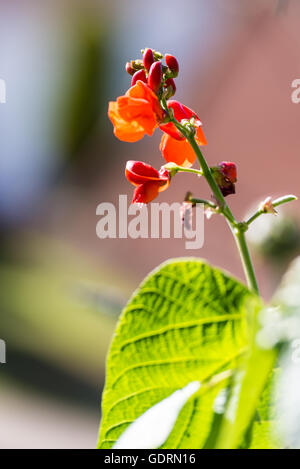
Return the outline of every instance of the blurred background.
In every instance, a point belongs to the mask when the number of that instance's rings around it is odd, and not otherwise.
[[[233,160],[238,166],[237,194],[227,199],[240,220],[267,197],[299,192],[300,150],[300,105],[291,103],[292,81],[300,76],[300,2],[296,0],[164,0],[109,0],[0,1],[0,78],[7,82],[7,103],[0,105],[0,336],[7,344],[7,364],[0,364],[0,448],[92,448],[96,445],[100,414],[100,402],[105,370],[105,358],[117,318],[128,297],[147,273],[166,259],[177,256],[198,255],[244,279],[232,236],[223,220],[215,217],[205,223],[205,244],[199,252],[185,251],[184,240],[100,239],[96,237],[96,206],[102,202],[118,203],[119,194],[132,195],[132,188],[124,178],[124,165],[128,159],[144,160],[159,168],[163,163],[158,147],[160,135],[131,144],[116,141],[107,114],[107,102],[125,92],[131,82],[124,70],[125,61],[140,57],[140,48],[149,47],[176,55],[180,64],[176,98],[196,110],[202,120],[208,144],[204,152],[211,166],[223,160]],[[300,253],[299,206],[297,202],[280,210],[280,217],[262,216],[248,233],[263,296],[269,298],[291,259]],[[211,197],[205,183],[189,175],[179,175],[158,201],[182,201],[188,188],[198,197]]]

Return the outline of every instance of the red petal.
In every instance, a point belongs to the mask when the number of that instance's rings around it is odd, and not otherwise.
[[[165,54],[165,60],[167,65],[174,74],[178,75],[179,69],[179,65],[177,60],[174,56],[169,54]]]
[[[147,71],[149,71],[150,68],[154,61],[154,58],[152,49],[149,49],[149,48],[144,51],[143,60],[144,66]]]
[[[156,61],[158,62],[155,62],[151,65],[148,77],[148,86],[156,93],[159,89],[161,85],[162,79],[162,64],[160,61]]]
[[[197,120],[197,126],[201,126],[202,124],[199,118],[195,112],[189,108],[178,101],[174,100],[168,100],[168,108],[172,109],[175,118],[179,123],[184,119],[188,120],[193,117]],[[183,140],[185,138],[181,134],[177,129],[173,123],[170,122],[166,124],[162,124],[159,126],[161,130],[169,135],[175,139],[179,140]]]
[[[131,86],[132,87],[136,84],[138,80],[140,80],[145,83],[147,83],[147,78],[144,70],[142,69],[143,70],[136,71],[132,77]]]
[[[133,196],[132,203],[139,203],[146,204],[150,202],[155,198],[156,198],[159,192],[159,184],[154,182],[148,182],[146,183],[138,186],[135,190]]]
[[[150,165],[140,161],[128,161],[126,165],[125,173],[126,179],[134,185],[138,185],[146,183],[148,181],[159,181],[160,175],[158,171]]]

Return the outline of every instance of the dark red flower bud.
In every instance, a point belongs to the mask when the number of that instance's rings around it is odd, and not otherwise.
[[[135,72],[132,78],[131,85],[132,86],[134,86],[138,80],[140,80],[146,83],[147,83],[147,79],[146,77],[145,70],[140,70],[136,72]]]
[[[237,180],[237,168],[235,163],[223,161],[218,165],[221,170],[223,174],[231,183],[235,183]]]
[[[165,56],[165,60],[168,67],[171,71],[173,75],[173,77],[176,77],[178,75],[179,69],[179,65],[177,60],[173,55],[167,54]]]
[[[144,50],[143,59],[144,66],[147,71],[149,71],[151,66],[154,62],[155,61],[152,49],[148,48]]]
[[[155,62],[151,65],[148,77],[148,84],[151,89],[156,93],[157,93],[161,85],[162,79],[162,62],[160,61],[156,61],[158,62]]]
[[[133,74],[134,76],[135,71],[132,67],[130,62],[127,62],[125,66],[125,69],[128,74],[132,76]]]
[[[234,184],[237,180],[237,171],[235,163],[229,162],[221,162],[219,165],[211,168],[212,173],[224,197],[231,194],[235,194],[235,184]]]
[[[222,187],[220,187],[220,189],[224,197],[229,196],[227,195],[235,194],[235,184],[228,182],[227,184]]]
[[[168,92],[167,100],[168,99],[173,96],[176,92],[176,87],[175,82],[172,78],[168,78],[170,79],[167,79],[164,86],[167,88]]]

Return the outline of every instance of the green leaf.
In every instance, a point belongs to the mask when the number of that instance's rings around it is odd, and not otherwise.
[[[150,449],[160,447],[166,440],[175,425],[177,418],[181,410],[190,397],[198,391],[200,387],[198,380],[190,383],[182,389],[176,391],[162,401],[152,407],[139,417],[130,425],[125,430],[114,446],[114,449]]]
[[[244,375],[236,377],[236,385],[239,389],[237,395],[232,395],[221,428],[217,446],[221,448],[236,448],[241,442],[248,429],[250,424],[254,422],[257,409],[259,414],[264,390],[268,383],[269,378],[278,357],[279,352],[280,364],[283,369],[279,381],[280,397],[278,401],[278,411],[277,434],[279,426],[285,436],[284,441],[287,446],[300,448],[300,388],[298,384],[300,380],[299,361],[292,358],[296,356],[295,345],[300,350],[300,257],[292,265],[285,276],[272,301],[272,307],[262,311],[258,317],[256,326],[257,334],[254,339],[250,355],[244,366]],[[271,428],[271,421],[275,416],[268,409],[269,415],[264,415]],[[232,412],[233,404],[235,404],[234,412]]]
[[[260,348],[255,344],[250,354],[249,358],[244,365],[244,369],[236,374],[236,378],[225,414],[219,436],[217,448],[230,449],[238,448],[242,443],[247,431],[255,418],[255,413],[269,378],[271,372],[274,366],[277,354],[274,349],[268,350],[264,350]]]
[[[103,449],[112,447],[127,427],[150,408],[194,380],[201,382],[201,389],[188,400],[181,411],[174,427],[163,446],[165,448],[201,448],[209,436],[213,415],[213,403],[223,387],[227,387],[231,369],[235,369],[248,341],[248,319],[261,306],[260,299],[235,279],[199,260],[189,259],[177,259],[164,264],[147,277],[141,286],[135,293],[122,314],[113,339],[107,362],[107,375],[102,404],[102,421],[98,446]]]
[[[279,438],[275,436],[274,428],[276,427],[276,422],[267,420],[269,421],[257,421],[254,423],[251,444],[249,449],[278,449],[282,448],[281,442],[280,442]]]
[[[250,449],[279,449],[283,447],[282,441],[279,435],[278,428],[278,421],[276,420],[275,401],[274,391],[282,371],[278,367],[271,371],[271,372],[267,378],[265,387],[260,397],[257,407],[251,436]]]

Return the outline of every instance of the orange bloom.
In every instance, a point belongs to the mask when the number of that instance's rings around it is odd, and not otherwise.
[[[139,80],[136,84],[129,89],[124,96],[118,97],[116,102],[110,102],[109,105],[108,115],[114,126],[114,133],[116,137],[123,141],[130,142],[134,142],[143,138],[145,134],[152,135],[159,122],[163,119],[163,111],[156,95],[147,84]]]
[[[137,186],[133,195],[132,203],[149,203],[161,192],[167,189],[170,183],[170,174],[164,167],[159,171],[147,164],[139,161],[128,161],[126,165],[125,174],[129,182],[135,186]]]
[[[160,125],[160,129],[164,132],[160,146],[160,151],[167,162],[173,162],[180,166],[189,167],[194,163],[196,156],[193,150],[188,142],[177,129],[173,123],[169,122],[169,123]],[[196,128],[196,133],[195,138],[199,146],[200,145],[206,145],[206,140],[203,132],[201,128],[202,123],[196,113],[189,108],[175,100],[168,100],[168,106],[173,112],[175,119],[180,122],[183,120],[189,120],[194,117],[194,125]]]

